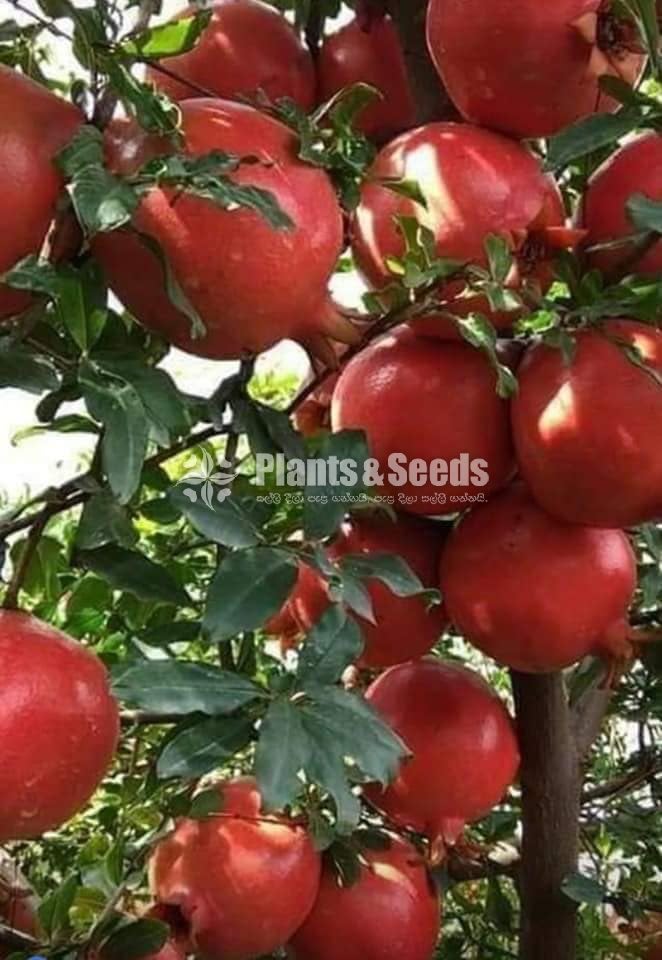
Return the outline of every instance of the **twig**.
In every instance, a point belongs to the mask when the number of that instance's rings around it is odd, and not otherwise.
[[[52,507],[43,511],[31,529],[13,573],[5,594],[2,607],[7,610],[14,610],[18,608],[18,597],[29,569],[31,562],[38,547],[40,539],[49,520],[53,514]]]
[[[649,759],[646,763],[632,772],[614,778],[602,784],[584,791],[582,798],[582,803],[590,803],[598,800],[612,797],[634,791],[640,787],[652,776],[656,776],[662,772],[662,759],[655,760]]]
[[[613,695],[613,689],[604,686],[602,677],[597,677],[576,702],[572,710],[572,728],[578,755],[580,760],[584,759],[598,736]]]

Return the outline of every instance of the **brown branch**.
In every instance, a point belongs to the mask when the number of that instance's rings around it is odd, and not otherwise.
[[[580,760],[584,759],[590,750],[598,736],[608,710],[614,690],[604,684],[604,678],[598,676],[578,699],[572,708],[572,729],[577,752]]]
[[[11,951],[26,951],[35,952],[39,947],[39,941],[24,933],[16,930],[0,922],[0,943],[3,947],[7,947]]]
[[[474,857],[466,855],[455,849],[451,849],[446,862],[446,868],[449,878],[455,883],[475,882],[493,877],[504,876],[517,880],[519,876],[520,864],[519,856],[507,861],[499,861],[489,856],[482,856]]]
[[[6,590],[2,606],[5,610],[14,610],[18,608],[18,597],[45,528],[50,518],[53,514],[51,508],[43,511],[31,528],[13,572],[12,576]]]
[[[662,759],[655,760],[651,758],[635,770],[627,774],[612,778],[604,783],[585,790],[582,796],[582,803],[589,803],[602,799],[606,799],[632,792],[644,785],[649,778],[654,777],[662,773]]]

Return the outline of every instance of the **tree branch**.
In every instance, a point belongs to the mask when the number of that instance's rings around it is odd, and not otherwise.
[[[605,686],[603,677],[597,677],[593,682],[576,701],[572,710],[572,729],[577,752],[580,760],[584,759],[593,745],[600,731],[613,695],[613,689]]]
[[[619,794],[624,794],[632,792],[644,785],[649,778],[654,777],[662,773],[662,758],[656,758],[649,757],[646,762],[637,767],[634,771],[613,778],[600,785],[585,790],[582,796],[582,804],[589,803],[602,799],[611,798]]]

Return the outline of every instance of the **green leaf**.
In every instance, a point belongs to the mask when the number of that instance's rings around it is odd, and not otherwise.
[[[189,488],[184,480],[182,484],[171,490],[168,495],[169,499],[187,518],[193,527],[207,539],[228,547],[241,548],[253,546],[258,543],[258,534],[254,525],[239,503],[231,496],[223,500],[216,500],[211,508],[203,499],[198,497],[198,490],[191,485]]]
[[[140,197],[127,182],[111,174],[104,166],[103,139],[102,133],[93,126],[85,125],[78,132],[72,141],[61,151],[56,160],[68,183],[69,192],[76,215],[86,235],[90,237],[100,232],[112,231],[129,223],[140,202]]]
[[[82,550],[92,550],[110,543],[116,543],[129,549],[137,542],[138,537],[128,512],[113,496],[109,491],[103,491],[88,500],[83,509],[76,537],[76,546]]]
[[[206,327],[201,317],[182,289],[172,268],[159,243],[155,238],[132,227],[132,232],[157,260],[162,271],[165,289],[168,298],[174,307],[182,313],[188,320],[191,326],[190,336],[194,339],[198,339],[206,335]]]
[[[615,114],[594,114],[566,128],[548,141],[548,151],[546,161],[546,169],[556,171],[563,169],[574,161],[605,147],[610,146],[638,126],[639,112],[626,108]]]
[[[141,600],[185,606],[190,605],[190,600],[185,591],[166,569],[142,554],[113,545],[107,545],[98,549],[81,551],[79,557],[82,565],[104,578],[116,589],[128,592]]]
[[[157,953],[162,949],[169,937],[169,928],[166,924],[152,918],[142,918],[125,924],[118,929],[105,941],[100,950],[100,960],[138,960]]]
[[[192,424],[188,405],[185,398],[178,389],[172,377],[164,370],[148,366],[135,359],[118,357],[110,354],[95,354],[95,359],[102,365],[103,369],[122,379],[133,387],[141,400],[156,440],[160,445],[165,446],[184,434],[188,433]]]
[[[285,551],[268,547],[256,547],[230,553],[224,558],[209,589],[204,619],[204,628],[210,640],[217,642],[259,627],[280,610],[293,588],[297,578],[297,563],[295,558]]]
[[[496,389],[499,396],[506,399],[514,395],[518,389],[517,379],[511,370],[500,362],[497,350],[497,335],[496,331],[488,319],[481,314],[472,313],[465,317],[456,317],[456,322],[463,338],[473,346],[481,350],[486,354],[496,373]]]
[[[627,202],[627,209],[628,215],[635,227],[641,230],[662,234],[662,201],[651,199],[641,194],[636,194]]]
[[[580,873],[574,873],[565,878],[562,885],[562,890],[566,897],[578,903],[583,903],[598,906],[602,904],[607,897],[607,890],[599,883],[593,879]]]
[[[212,788],[202,791],[194,796],[186,813],[187,818],[202,820],[223,810],[223,797],[217,788]]]
[[[216,717],[206,719],[192,726],[188,725],[176,733],[166,744],[157,761],[157,774],[161,779],[178,778],[192,779],[200,777],[225,764],[237,753],[248,745],[253,735],[253,723],[244,716],[234,718]]]
[[[129,114],[135,118],[143,129],[170,139],[180,139],[181,112],[176,104],[163,94],[154,89],[151,85],[142,82],[133,77],[128,67],[121,63],[118,58],[110,56],[105,59],[105,66],[111,83]]]
[[[513,263],[513,256],[507,242],[503,237],[496,235],[488,235],[483,243],[487,254],[490,273],[494,281],[498,284],[504,284],[511,270]]]
[[[336,738],[337,729],[333,725],[329,725],[324,714],[313,707],[307,705],[302,708],[302,722],[307,736],[310,742],[310,754],[306,767],[306,775],[309,780],[322,786],[329,794],[335,803],[338,822],[336,828],[339,833],[351,833],[359,823],[361,812],[361,804],[349,781],[343,746]]]
[[[255,771],[264,805],[269,810],[279,810],[294,802],[301,790],[302,784],[298,775],[306,766],[310,753],[310,744],[302,720],[300,706],[289,700],[281,699],[272,703],[261,723],[255,759]]]
[[[49,423],[27,427],[16,432],[11,439],[12,445],[17,445],[26,439],[46,433],[61,433],[65,434],[76,433],[83,433],[98,436],[100,431],[98,425],[88,418],[77,414],[69,414],[55,419]]]
[[[397,597],[412,597],[428,591],[404,559],[394,553],[346,554],[340,561],[341,569],[346,570],[355,576],[368,579],[377,579],[390,589]]]
[[[139,487],[142,469],[147,450],[148,430],[145,409],[138,393],[132,385],[116,376],[108,374],[88,361],[80,366],[79,380],[87,407],[91,415],[103,424],[105,429],[102,445],[103,465],[111,487],[121,504],[129,502]]]
[[[337,530],[345,516],[347,507],[342,495],[350,493],[354,496],[358,496],[366,491],[363,479],[365,461],[370,457],[365,435],[362,431],[345,430],[337,433],[322,435],[317,441],[314,456],[328,461],[334,456],[340,461],[347,459],[357,464],[358,472],[356,483],[340,487],[330,484],[319,486],[308,486],[305,491],[304,511],[304,530],[307,537],[316,540],[329,536]]]
[[[424,209],[428,208],[427,200],[422,190],[418,181],[404,178],[392,177],[381,177],[374,181],[392,192],[411,200],[421,205]]]
[[[173,660],[145,661],[120,671],[113,687],[118,698],[140,709],[159,714],[171,714],[184,716],[193,713],[202,713],[212,717],[228,714],[255,700],[265,696],[266,692],[244,677],[210,666]]]
[[[56,371],[48,359],[37,354],[28,348],[20,344],[12,343],[8,337],[2,337],[0,341],[0,387],[13,387],[38,395],[48,390],[53,390],[60,386]]]
[[[79,886],[79,879],[77,875],[70,875],[54,892],[42,900],[38,910],[39,922],[48,938],[56,938],[58,934],[70,929],[69,913],[74,903]]]
[[[140,634],[140,639],[143,644],[156,647],[165,647],[179,643],[190,643],[196,640],[201,633],[202,624],[199,620],[193,621],[173,621],[157,626],[151,627],[144,632]]]
[[[342,605],[333,604],[325,612],[309,633],[300,653],[297,675],[299,682],[303,685],[310,681],[321,684],[337,682],[347,666],[355,662],[360,656],[363,650],[364,644],[360,628],[354,619],[348,616]]]
[[[128,56],[154,60],[183,54],[193,49],[201,35],[209,24],[212,14],[212,10],[205,10],[194,15],[175,20],[150,28],[132,36],[121,44],[121,51]]]

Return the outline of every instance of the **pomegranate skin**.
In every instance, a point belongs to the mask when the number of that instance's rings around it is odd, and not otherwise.
[[[420,597],[399,598],[382,582],[371,579],[365,585],[372,601],[376,625],[357,616],[365,642],[364,651],[357,665],[366,668],[383,668],[427,654],[439,639],[448,623],[443,608],[436,606],[428,609],[428,602]],[[402,557],[427,588],[436,587],[436,575],[445,534],[433,524],[403,514],[395,524],[387,518],[361,516],[344,523],[337,538],[328,550],[329,558],[336,561],[348,555],[391,553]],[[309,631],[331,603],[326,582],[309,566],[301,565],[297,584],[291,599],[291,609],[303,632]]]
[[[415,217],[434,234],[438,256],[486,266],[485,241],[491,233],[505,238],[514,251],[516,264],[508,283],[516,288],[527,278],[547,290],[553,279],[550,263],[558,246],[566,246],[565,211],[560,193],[553,179],[543,173],[539,161],[523,146],[500,135],[470,125],[453,123],[431,123],[403,134],[381,150],[372,167],[352,223],[352,247],[359,269],[371,285],[379,289],[394,279],[387,265],[388,257],[402,257],[405,243],[397,227],[396,216]],[[385,178],[416,180],[427,202],[427,208],[373,181]],[[452,302],[452,311],[462,316],[474,310],[491,311],[485,297],[475,297]],[[454,281],[443,286],[442,293],[450,301],[464,290],[463,281]],[[502,328],[512,325],[514,313],[494,315],[495,325]],[[439,320],[432,320],[427,326],[433,330]],[[441,328],[447,330],[450,322],[446,319]]]
[[[409,843],[401,839],[392,839],[390,848],[382,851],[364,850],[362,854],[368,865],[362,865],[360,877],[356,884],[347,888],[340,887],[334,869],[327,865],[323,870],[319,894],[312,912],[291,941],[289,956],[294,960],[390,960],[430,960],[439,935],[440,917],[440,901],[420,853]]]
[[[644,56],[624,50],[618,42],[607,50],[604,38],[613,33],[625,45],[636,38],[634,24],[621,25],[610,13],[611,3],[595,0],[493,0],[487,5],[481,0],[430,0],[427,17],[428,48],[447,92],[462,115],[469,121],[524,139],[551,136],[569,124],[596,112],[614,112],[620,104],[600,91],[599,77],[605,74],[618,75],[633,85],[644,67]],[[503,56],[507,50],[518,51],[516,56]]]
[[[628,215],[627,203],[635,194],[642,194],[652,201],[662,202],[662,135],[654,133],[645,134],[626,144],[605,163],[592,177],[583,202],[582,224],[588,231],[585,243],[587,247],[626,239],[638,232]],[[658,241],[644,253],[638,253],[633,243],[589,253],[589,264],[607,274],[623,270],[628,273],[636,273],[657,279],[662,273],[662,239]]]
[[[504,705],[480,676],[458,665],[426,658],[391,668],[380,676],[367,691],[367,699],[406,743],[413,756],[403,764],[398,778],[385,789],[378,785],[369,785],[365,792],[368,799],[396,823],[427,835],[434,841],[455,842],[467,823],[484,817],[500,800],[517,775],[519,764],[519,753],[512,721]]]
[[[400,509],[424,515],[446,515],[463,509],[470,497],[487,496],[506,485],[514,470],[507,401],[497,397],[495,375],[484,355],[465,343],[446,342],[416,337],[408,327],[401,327],[375,341],[350,361],[341,374],[332,400],[332,426],[334,431],[352,429],[365,431],[372,456],[378,460],[386,484],[375,489],[381,495],[393,495]],[[438,457],[449,462],[465,453],[472,460],[483,460],[488,478],[486,485],[473,484],[471,473],[456,486],[415,485],[408,479],[402,487],[388,484],[388,459],[393,453],[405,454],[408,463],[419,457],[429,464]],[[426,411],[434,411],[434,416],[424,415]]]
[[[54,164],[56,154],[72,139],[82,122],[82,116],[74,106],[60,99],[32,80],[5,66],[0,65],[0,114],[3,118],[0,133],[0,207],[3,213],[3,227],[0,239],[0,274],[6,272],[24,257],[40,252],[56,210],[57,199],[63,188],[63,181]],[[30,295],[0,284],[0,318],[8,318],[28,308],[31,302]]]
[[[313,906],[319,888],[321,861],[305,830],[282,817],[261,815],[261,798],[253,778],[241,778],[231,782],[219,784],[223,805],[221,814],[197,821],[185,819],[179,820],[172,835],[157,846],[150,865],[150,882],[155,896],[161,904],[178,909],[189,925],[192,950],[209,960],[252,960],[274,951],[285,944],[302,924]]]
[[[662,449],[658,440],[662,434],[662,388],[652,375],[634,364],[608,336],[638,347],[650,369],[662,375],[662,331],[630,320],[615,320],[605,324],[604,331],[587,330],[577,333],[575,358],[567,365],[560,351],[540,344],[528,352],[519,370],[519,391],[513,402],[512,413],[516,453],[522,475],[538,503],[554,516],[570,522],[608,528],[635,526],[662,516]]]
[[[416,109],[401,45],[396,29],[390,17],[378,16],[366,19],[356,18],[336,32],[325,39],[321,48],[317,65],[320,97],[321,101],[329,100],[342,89],[361,82],[375,86],[382,94],[382,99],[367,107],[358,118],[357,126],[367,136],[382,143],[416,124]]]
[[[263,163],[246,165],[231,176],[234,181],[268,190],[294,223],[293,229],[276,230],[258,213],[244,208],[226,212],[208,200],[181,194],[173,205],[173,190],[154,189],[143,200],[134,218],[134,227],[158,241],[182,289],[206,325],[206,334],[195,340],[191,335],[191,322],[168,300],[160,260],[135,236],[124,230],[96,236],[94,252],[104,269],[112,289],[139,321],[186,351],[213,359],[235,359],[248,352],[261,352],[287,336],[313,346],[342,323],[328,298],[327,285],[342,247],[342,215],[327,174],[298,160],[294,135],[285,126],[250,107],[228,101],[186,100],[181,106],[187,153],[199,156],[218,149],[240,156],[257,156]],[[132,124],[118,123],[109,131],[106,142],[109,165],[116,172],[129,175],[148,159],[169,149]]]
[[[306,110],[312,108],[315,102],[316,82],[312,58],[287,20],[272,7],[258,0],[216,0],[211,5],[212,19],[195,46],[190,52],[165,59],[163,66],[180,77],[223,99],[253,98],[260,90],[272,101],[287,97]],[[199,97],[201,92],[150,67],[147,78],[160,90],[176,101]],[[196,9],[189,7],[180,12],[174,19],[191,16]]]
[[[441,564],[441,588],[453,622],[466,639],[505,666],[524,672],[551,672],[563,669],[593,653],[610,652],[609,644],[615,644],[619,636],[626,645],[627,613],[637,584],[636,559],[628,538],[621,530],[606,530],[570,524],[551,517],[538,507],[524,488],[517,485],[465,516],[451,536]]]
[[[119,736],[119,716],[117,704],[110,694],[106,671],[99,659],[59,631],[24,613],[0,610],[0,662],[2,666],[2,683],[0,687],[0,791],[3,799],[0,809],[0,842],[36,837],[63,824],[84,807],[103,778],[114,756]]]

